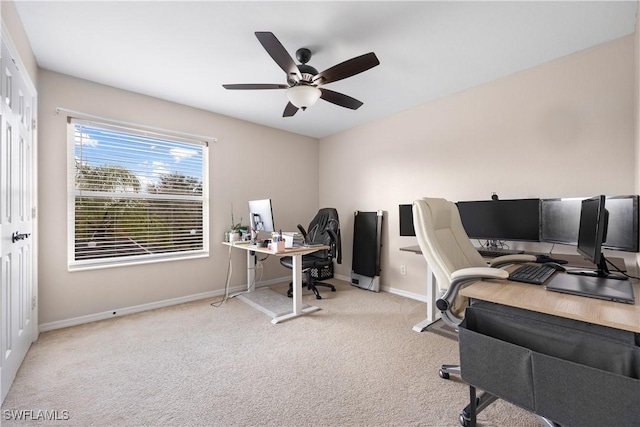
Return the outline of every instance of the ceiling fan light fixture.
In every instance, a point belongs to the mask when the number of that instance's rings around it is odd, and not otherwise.
[[[317,101],[321,97],[322,93],[317,87],[308,85],[298,85],[287,89],[287,96],[290,102],[295,106],[304,110],[309,107],[313,106]]]

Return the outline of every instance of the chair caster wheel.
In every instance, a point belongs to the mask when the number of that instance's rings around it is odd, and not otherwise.
[[[446,372],[444,372],[441,368],[439,371],[439,376],[444,379],[448,379],[450,378],[450,374]]]
[[[464,427],[469,427],[471,423],[470,424],[470,419],[466,417],[465,416],[462,412],[459,416],[459,420],[460,424]]]
[[[320,296],[322,295],[316,295],[316,299],[318,299],[318,300],[323,298]]]
[[[335,288],[331,288],[331,292],[336,292],[336,289]]]
[[[287,291],[287,297],[292,298],[293,296],[293,295],[292,291]]]

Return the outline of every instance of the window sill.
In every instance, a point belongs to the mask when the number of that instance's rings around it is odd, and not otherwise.
[[[161,256],[155,256],[141,259],[140,257],[132,258],[120,258],[116,260],[112,259],[108,260],[84,262],[83,261],[77,262],[75,261],[68,265],[68,271],[72,272],[112,268],[133,266],[158,263],[163,262],[180,261],[194,259],[205,258],[209,257],[209,251],[201,251],[197,252],[190,252],[187,254],[182,255],[176,254]]]

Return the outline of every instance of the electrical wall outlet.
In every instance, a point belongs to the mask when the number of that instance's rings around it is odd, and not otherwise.
[[[406,267],[405,265],[401,265],[400,268],[400,274],[402,275],[406,275],[407,273]]]

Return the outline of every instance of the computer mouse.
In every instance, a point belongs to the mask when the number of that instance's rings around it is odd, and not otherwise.
[[[547,266],[554,268],[558,271],[562,271],[562,272],[566,271],[566,268],[559,264],[554,262],[547,262],[542,265]]]
[[[560,264],[566,264],[569,262],[568,261],[560,259],[556,259],[544,254],[539,254],[541,255],[536,255],[536,263],[546,263],[550,262]]]

